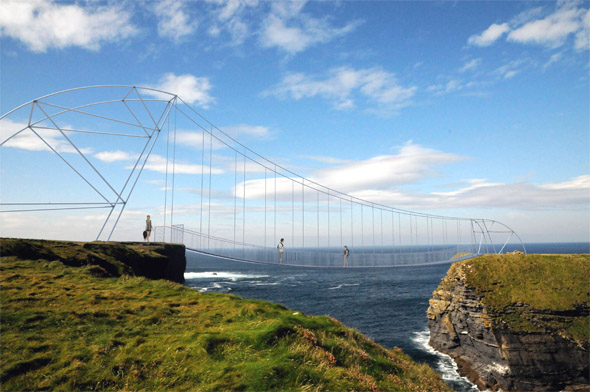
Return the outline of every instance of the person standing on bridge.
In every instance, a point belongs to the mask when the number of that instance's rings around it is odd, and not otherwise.
[[[145,228],[145,235],[144,237],[145,241],[149,242],[150,234],[151,236],[152,227],[152,223],[150,217],[150,215],[147,215],[146,223]]]
[[[346,267],[347,267],[347,260],[350,252],[349,251],[348,247],[345,244],[344,248],[343,261],[343,266]]]
[[[282,238],[277,246],[277,247],[279,255],[279,261],[281,265],[283,261],[284,247],[284,238]]]

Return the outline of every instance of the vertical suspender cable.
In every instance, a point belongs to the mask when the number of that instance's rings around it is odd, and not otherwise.
[[[354,236],[353,211],[353,202],[352,197],[350,197],[351,215],[350,237],[351,244],[350,244],[353,249],[354,247]]]
[[[317,204],[317,247],[319,251],[320,245],[320,241],[319,236],[320,230],[319,203],[319,190],[316,190]]]
[[[393,217],[393,210],[391,210],[391,253],[395,253],[395,231]]]
[[[302,192],[302,248],[304,251],[305,247],[305,241],[304,243],[305,237],[305,207],[304,202],[305,204],[304,193],[305,193],[304,188],[304,183],[305,179],[301,176]]]
[[[164,204],[164,242],[166,242],[166,227],[167,209],[167,205],[168,183],[168,172],[169,154],[169,150],[170,128],[170,118],[168,114],[167,119],[167,129],[166,162],[166,169],[165,182],[164,193],[165,197]]]
[[[327,189],[327,205],[328,209],[327,213],[328,217],[327,224],[328,224],[328,228],[327,232],[328,236],[327,245],[329,249],[330,247],[330,196],[329,189]]]
[[[293,180],[291,180],[292,188],[292,225],[291,236],[293,243],[292,247],[293,246],[295,246],[294,239],[294,225],[295,227],[294,216],[294,185],[295,181]]]
[[[413,226],[413,222],[412,215],[409,215],[410,223],[410,246],[411,246],[410,250],[412,254],[412,258],[413,260],[414,247],[414,243],[413,241],[414,237]]]
[[[267,245],[267,194],[267,171],[266,166],[264,172],[265,172],[264,191],[265,195],[264,196],[264,241],[265,255],[265,259],[266,261]]]
[[[175,166],[176,144],[176,105],[173,107],[175,108],[174,129],[173,151],[173,167],[172,180],[171,201],[171,215],[170,219],[171,229],[171,237],[172,235],[172,229],[174,217],[174,201],[175,179]]]
[[[243,256],[245,259],[245,239],[246,217],[246,151],[244,148],[243,158],[244,156],[243,173],[243,204],[242,209],[243,209],[242,213],[243,215],[242,234]]]
[[[340,246],[342,249],[343,245],[343,224],[342,205],[342,199],[343,198],[339,197],[340,211]]]
[[[277,170],[276,165],[275,163],[274,170],[274,236],[273,241],[277,241],[277,237],[276,233],[277,229]]]
[[[212,143],[213,135],[212,137],[213,129],[211,128],[210,136],[209,151],[209,179],[208,202],[208,231],[207,235],[208,237],[207,241],[208,245],[208,251],[210,248],[210,240],[211,218],[211,198],[212,176]]]
[[[383,255],[384,251],[384,245],[383,228],[383,211],[384,210],[380,209],[380,213],[381,231],[381,252]]]
[[[376,251],[375,234],[375,218],[374,213],[375,207],[373,203],[372,203],[371,207],[372,219],[372,241],[373,253],[377,252]]]
[[[234,161],[234,228],[233,233],[234,251],[235,253],[236,245],[236,236],[237,214],[237,164],[238,154],[237,150],[235,150]]]
[[[362,203],[360,204],[361,208],[361,248],[364,248],[364,222],[363,209],[363,205]]]
[[[398,242],[399,252],[401,255],[402,251],[402,216],[398,211],[397,216],[397,235],[399,240]]]
[[[202,245],[203,229],[202,227],[203,223],[203,205],[204,183],[204,170],[205,164],[204,166],[205,143],[205,130],[203,130],[202,135],[202,153],[201,170],[201,178],[200,207],[200,226],[199,230],[200,234],[199,241],[199,246],[202,250]]]

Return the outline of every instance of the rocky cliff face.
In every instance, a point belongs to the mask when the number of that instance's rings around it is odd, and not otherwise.
[[[24,260],[38,260],[59,261],[70,266],[92,266],[94,274],[105,276],[119,276],[125,274],[129,275],[142,276],[152,279],[165,279],[180,283],[184,283],[184,273],[186,266],[185,249],[184,245],[157,243],[150,243],[90,242],[86,243],[74,242],[8,238],[0,238],[0,256],[15,256]]]
[[[430,344],[434,348],[453,357],[459,367],[460,372],[483,389],[510,391],[590,390],[589,379],[589,345],[587,340],[574,339],[562,330],[561,326],[585,320],[586,328],[590,328],[588,324],[589,305],[587,301],[575,305],[578,309],[568,310],[530,309],[531,305],[524,302],[512,302],[515,298],[507,298],[508,305],[499,310],[485,302],[495,284],[502,286],[501,282],[494,282],[486,291],[469,281],[475,267],[467,261],[453,264],[437,290],[433,294],[427,314],[431,337]],[[526,314],[535,314],[529,318],[527,328],[514,326],[524,324],[517,318],[527,318]]]

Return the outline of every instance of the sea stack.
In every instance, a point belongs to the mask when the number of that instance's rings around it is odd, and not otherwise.
[[[453,264],[433,295],[427,312],[431,347],[451,356],[459,366],[459,371],[482,389],[510,391],[523,391],[590,390],[589,375],[590,321],[590,255],[534,255],[511,254],[484,256]]]

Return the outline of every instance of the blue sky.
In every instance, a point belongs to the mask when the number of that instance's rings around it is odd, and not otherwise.
[[[179,1],[94,1],[4,0],[0,3],[1,113],[48,93],[81,86],[115,84],[153,87],[177,94],[214,124],[265,157],[328,186],[374,202],[433,214],[496,219],[515,229],[526,242],[590,240],[590,153],[589,84],[590,14],[588,1],[549,2],[351,1],[304,1],[290,2],[243,0]],[[93,231],[54,224],[69,219],[49,214],[2,214],[2,235],[86,239]],[[3,201],[24,197],[17,192],[31,185],[24,180],[38,163],[39,154],[26,141],[3,147]],[[129,239],[147,210],[157,211],[162,204],[157,183],[160,173],[149,168],[121,221],[120,239]],[[126,150],[103,145],[88,152],[99,162],[124,162]],[[33,184],[56,184],[45,177],[63,175],[56,169]],[[189,146],[191,137],[188,131],[179,135],[179,141]],[[50,233],[39,229],[39,224],[53,227]],[[2,136],[10,134],[5,125]]]

